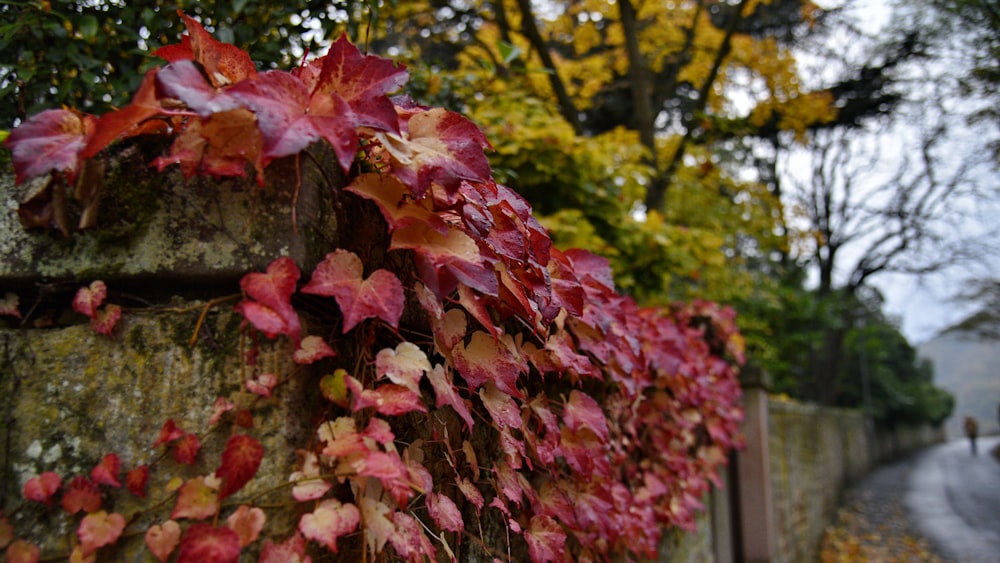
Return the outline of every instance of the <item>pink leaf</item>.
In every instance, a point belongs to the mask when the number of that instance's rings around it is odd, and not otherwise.
[[[223,452],[220,466],[214,474],[223,481],[219,494],[219,499],[224,499],[239,490],[256,474],[264,454],[264,449],[255,438],[245,435],[235,435],[230,437]]]
[[[292,497],[301,502],[322,498],[332,487],[332,484],[320,478],[321,470],[317,455],[310,451],[298,450],[303,459],[302,470],[291,473],[289,480],[296,483],[292,490]]]
[[[451,498],[431,492],[426,496],[426,502],[429,515],[442,530],[447,530],[455,532],[460,532],[464,530],[464,525],[461,514],[454,502]]]
[[[298,343],[301,330],[299,318],[290,301],[301,273],[291,258],[282,257],[273,261],[268,267],[266,273],[250,273],[241,278],[241,288],[249,298],[238,304],[236,309],[259,330],[271,338],[279,334],[286,334]]]
[[[172,442],[184,436],[185,435],[184,431],[180,429],[172,419],[168,419],[164,424],[160,431],[158,438],[151,447],[155,448],[160,445]]]
[[[121,463],[117,454],[109,453],[102,459],[101,463],[93,468],[90,475],[94,482],[115,487],[122,486],[117,477],[120,470]]]
[[[120,306],[109,304],[102,309],[97,310],[90,322],[92,329],[101,334],[108,336],[112,335],[114,328],[121,317],[122,313]]]
[[[425,558],[434,561],[436,551],[425,535],[422,527],[418,521],[408,514],[401,511],[395,511],[392,518],[396,528],[396,533],[389,537],[389,541],[401,557],[411,560],[421,560]]]
[[[605,443],[608,439],[607,419],[604,413],[596,401],[588,395],[580,391],[572,390],[569,400],[564,408],[563,419],[567,426],[575,432],[584,427],[593,431]]]
[[[12,292],[7,292],[2,300],[0,298],[0,315],[5,315],[12,316],[19,319],[21,318],[21,314],[18,309],[19,301],[18,295]]]
[[[459,395],[453,383],[447,375],[444,369],[441,365],[436,365],[432,370],[427,373],[429,379],[434,389],[436,397],[436,406],[441,407],[445,405],[451,406],[456,412],[466,423],[469,430],[473,428],[473,419],[466,403]]]
[[[312,513],[303,515],[299,523],[299,529],[306,538],[319,542],[335,553],[337,552],[337,539],[355,530],[360,522],[360,514],[356,506],[352,504],[342,504],[333,498],[322,502]]]
[[[510,395],[501,391],[493,381],[487,381],[485,386],[480,389],[479,395],[482,400],[484,405],[494,421],[500,428],[510,427],[520,429],[522,424],[521,417],[521,410]]]
[[[100,280],[95,280],[87,287],[80,288],[75,295],[72,305],[74,310],[88,317],[93,318],[96,314],[98,309],[105,299],[107,295],[107,289],[105,283]]]
[[[161,525],[154,525],[150,526],[145,535],[145,542],[148,548],[161,563],[165,563],[169,559],[170,555],[179,543],[181,536],[181,529],[178,523],[173,520],[168,520]]]
[[[408,388],[394,384],[384,384],[373,390],[362,389],[356,379],[349,377],[344,379],[347,387],[353,395],[352,410],[356,411],[373,406],[379,413],[389,415],[399,415],[414,411],[426,412],[422,397]]]
[[[465,497],[470,502],[479,510],[483,508],[485,501],[483,495],[475,485],[465,477],[459,479],[456,477],[458,487]]]
[[[256,379],[247,380],[245,383],[246,388],[251,392],[266,398],[270,398],[272,389],[278,384],[277,377],[274,373],[266,373],[258,375]]]
[[[263,511],[259,508],[251,508],[245,505],[241,505],[226,519],[227,527],[236,532],[239,537],[239,544],[241,548],[246,546],[256,541],[266,521],[266,517]]]
[[[171,514],[171,519],[186,518],[197,520],[205,519],[214,516],[219,508],[219,496],[216,490],[207,483],[205,477],[201,476],[189,480],[181,486],[175,506]]]
[[[198,523],[189,527],[181,540],[177,563],[236,563],[239,559],[240,546],[238,534],[227,527],[217,528],[207,523]]]
[[[390,518],[391,508],[384,503],[365,496],[360,499],[360,510],[364,523],[367,546],[370,553],[380,553],[387,542],[395,533],[395,526]]]
[[[213,413],[209,420],[209,425],[214,425],[218,423],[224,413],[234,410],[236,407],[234,403],[223,397],[218,397],[213,406]]]
[[[301,342],[298,349],[293,353],[293,361],[299,364],[311,364],[321,359],[336,356],[336,352],[328,346],[324,340],[318,336],[306,336]]]
[[[297,531],[296,534],[290,537],[283,542],[275,544],[269,539],[265,541],[258,563],[311,563],[311,558],[306,553],[306,544],[304,538]]]
[[[393,383],[401,385],[418,394],[420,381],[424,373],[430,371],[431,367],[426,355],[423,351],[411,342],[401,342],[394,350],[387,348],[380,350],[376,356],[376,373],[381,376],[390,379]]]
[[[115,513],[110,514],[102,510],[97,512],[89,514],[82,519],[77,531],[85,555],[92,553],[101,547],[115,543],[121,535],[125,527],[125,519],[121,514]]]
[[[52,500],[52,496],[59,488],[62,482],[60,476],[53,472],[45,472],[40,475],[32,478],[27,481],[23,488],[23,496],[27,499],[43,503],[50,506]]]
[[[553,518],[543,515],[532,516],[528,529],[525,534],[525,539],[528,545],[529,555],[534,563],[546,563],[552,561],[561,561],[565,552],[566,534]]]
[[[64,109],[50,109],[34,115],[11,132],[4,144],[11,152],[17,183],[49,173],[60,171],[65,173],[68,184],[73,185],[82,164],[80,154],[95,129],[96,117]]]
[[[301,291],[307,293],[335,297],[344,317],[343,333],[349,332],[357,323],[365,319],[375,317],[384,321],[394,328],[398,327],[405,299],[402,286],[395,274],[385,270],[375,270],[368,279],[362,279],[363,267],[361,260],[354,253],[339,249],[327,255],[323,262],[318,265],[310,281]]]

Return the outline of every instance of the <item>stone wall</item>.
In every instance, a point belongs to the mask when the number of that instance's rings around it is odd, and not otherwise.
[[[266,454],[256,477],[238,495],[284,502],[288,491],[280,487],[295,464],[295,446],[307,443],[314,429],[309,416],[320,408],[315,392],[318,373],[291,365],[289,350],[278,350],[281,340],[256,342],[256,360],[282,374],[297,370],[277,400],[250,395],[243,387],[246,343],[239,342],[242,317],[232,311],[240,296],[239,278],[246,272],[263,270],[277,256],[289,256],[310,269],[338,236],[336,210],[329,196],[330,173],[318,173],[313,160],[302,162],[301,184],[291,162],[276,162],[268,169],[268,190],[260,190],[252,180],[185,180],[176,171],[160,174],[147,165],[156,149],[134,144],[107,163],[98,227],[65,236],[55,229],[26,230],[18,223],[17,206],[36,192],[55,189],[38,183],[14,187],[12,175],[0,173],[0,300],[10,293],[19,296],[21,319],[0,315],[0,512],[46,554],[70,554],[74,518],[22,499],[22,488],[29,478],[51,470],[67,480],[86,475],[108,453],[118,454],[124,472],[143,464],[151,465],[148,498],[140,500],[128,494],[114,495],[114,509],[142,530],[165,514],[148,508],[169,497],[167,477],[207,475],[215,471],[228,438],[250,423]],[[110,300],[125,310],[112,338],[96,332],[70,307],[74,292],[98,278],[106,283]],[[167,419],[200,438],[201,446],[195,465],[184,466],[152,446]],[[114,558],[124,561],[149,561],[142,536],[126,534]],[[298,517],[291,510],[281,519],[269,518],[268,526],[278,537],[293,533]],[[70,197],[55,213],[66,215],[58,221],[74,230],[81,208]],[[211,425],[215,402],[219,397],[247,407],[244,412],[229,411]]]

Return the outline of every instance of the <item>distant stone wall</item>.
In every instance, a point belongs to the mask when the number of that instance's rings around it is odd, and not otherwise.
[[[865,417],[860,411],[823,407],[771,397],[769,404],[770,483],[774,505],[776,550],[771,562],[786,562],[815,561],[824,529],[832,521],[843,489],[864,476],[877,465],[944,439],[943,430],[926,426],[867,430]]]

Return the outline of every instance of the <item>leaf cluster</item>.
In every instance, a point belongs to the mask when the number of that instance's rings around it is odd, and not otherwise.
[[[173,140],[168,153],[151,163],[162,169],[177,164],[185,175],[256,176],[274,159],[297,156],[317,141],[329,144],[349,185],[331,187],[347,206],[373,205],[379,216],[360,218],[384,233],[356,252],[335,246],[307,278],[291,258],[278,258],[263,272],[248,272],[241,281],[242,299],[235,309],[244,317],[240,352],[245,391],[236,402],[220,397],[208,427],[231,421],[231,432],[215,472],[170,480],[167,490],[170,514],[144,531],[147,548],[161,561],[236,561],[244,550],[260,548],[259,561],[306,560],[325,551],[357,559],[364,553],[414,560],[451,558],[476,548],[494,557],[552,562],[566,556],[603,560],[617,554],[654,558],[663,527],[693,528],[700,501],[733,447],[739,446],[740,390],[736,374],[745,354],[733,311],[703,300],[667,308],[644,307],[617,291],[609,261],[585,250],[558,250],[524,198],[497,181],[483,151],[490,146],[481,130],[461,114],[388,96],[406,81],[406,71],[384,59],[363,55],[342,36],[325,55],[287,71],[258,72],[245,51],[213,39],[196,19],[182,15],[189,32],[182,42],[157,51],[169,64],[147,72],[130,104],[98,118],[70,110],[48,110],[26,121],[8,139],[19,181],[49,175],[69,185],[117,139],[153,134]],[[327,372],[315,384],[327,404],[284,487],[301,511],[294,531],[278,543],[261,539],[269,508],[250,496],[223,505],[254,479],[266,453],[253,434],[253,406],[305,375],[304,364]],[[92,486],[81,481],[72,506],[86,511],[77,533],[77,560],[92,560],[110,551],[133,521],[90,502]],[[182,467],[200,458],[201,436],[167,420],[154,444]],[[27,501],[49,504],[56,495],[71,496],[56,474],[42,474],[24,488]],[[258,361],[258,344],[265,338],[288,342],[292,367],[274,370]],[[97,282],[78,294],[78,310],[97,318],[107,289]],[[37,562],[39,549],[19,539],[2,520],[7,555]],[[134,494],[143,494],[148,469],[135,468],[125,479]],[[118,465],[98,471],[95,481],[117,480]],[[498,538],[483,532],[486,519],[505,531]],[[18,313],[16,298],[4,297],[4,312]],[[101,330],[113,335],[114,323],[102,322]]]

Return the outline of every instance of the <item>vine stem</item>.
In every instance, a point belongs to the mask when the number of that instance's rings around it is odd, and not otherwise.
[[[241,297],[243,294],[233,294],[227,296],[216,298],[209,301],[204,307],[198,319],[193,333],[189,341],[189,346],[194,346],[197,341],[198,335],[209,310],[213,307],[226,301],[235,299]]]

